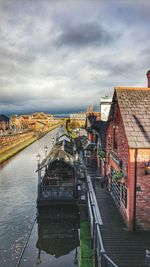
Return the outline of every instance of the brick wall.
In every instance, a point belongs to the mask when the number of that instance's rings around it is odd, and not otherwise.
[[[131,167],[129,163],[130,161],[130,156],[127,138],[126,137],[123,123],[118,105],[118,103],[115,103],[114,110],[114,118],[109,124],[106,134],[106,152],[107,156],[106,161],[106,174],[107,174],[109,178],[109,182],[111,183],[110,172],[112,166],[117,172],[120,168],[113,159],[110,158],[109,153],[111,152],[115,154],[118,159],[118,160],[122,162],[122,170],[126,178],[126,182],[125,185],[127,189],[127,205],[126,209],[120,200],[120,211],[129,229],[131,229],[133,224],[133,208],[134,203],[133,186],[133,182],[130,178]],[[115,151],[113,147],[114,145],[114,126],[116,126],[117,140],[117,151]],[[111,188],[111,184],[110,183],[109,188]]]
[[[133,230],[134,228],[135,222],[134,207],[135,191],[135,149],[130,149],[129,165],[128,170],[128,201],[129,199],[128,208],[128,226],[129,230]]]
[[[129,153],[129,149],[127,140],[124,129],[123,123],[117,103],[116,102],[114,113],[114,120],[110,122],[108,129],[107,127],[106,139],[106,143],[107,159],[108,162],[108,155],[110,151],[112,151],[117,155],[119,160],[122,160],[122,169],[125,175],[128,175],[128,167]],[[114,130],[113,125],[117,126],[117,131],[116,129],[117,135],[117,144],[118,148],[116,153],[113,148]],[[107,165],[107,170],[108,168],[108,163]],[[108,169],[107,172],[108,174]]]
[[[34,133],[35,132],[30,131],[32,132],[21,133],[7,136],[4,136],[0,137],[0,148],[3,148],[5,146],[10,145],[14,143],[16,143],[20,141],[23,141],[32,137]]]
[[[150,153],[150,149],[147,149],[143,150],[139,149],[138,152],[138,162],[137,167],[138,165],[137,178],[137,186],[136,201],[136,220],[138,225],[143,229],[150,229],[150,174],[146,174],[145,176],[145,162],[146,164],[149,160]]]

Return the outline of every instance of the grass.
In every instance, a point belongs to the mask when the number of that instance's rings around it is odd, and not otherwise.
[[[89,224],[88,221],[84,220],[80,220],[80,267],[93,267],[93,253],[91,241],[90,234]]]

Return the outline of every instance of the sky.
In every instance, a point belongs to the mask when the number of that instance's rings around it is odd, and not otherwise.
[[[106,95],[112,96],[113,92],[115,86],[147,86],[146,72],[150,69],[150,1],[146,0],[104,0],[106,1],[98,0],[28,0],[0,0],[0,113],[9,114],[15,113],[20,114],[38,111],[43,111],[49,113],[64,113],[85,111],[89,105],[93,105],[97,111],[99,107],[100,98]]]

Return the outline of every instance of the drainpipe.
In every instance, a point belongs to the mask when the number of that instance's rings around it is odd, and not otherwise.
[[[137,162],[138,154],[138,150],[139,149],[135,148],[135,162],[134,169],[135,167],[134,174],[134,206],[133,221],[133,231],[136,231],[136,194],[137,180]]]

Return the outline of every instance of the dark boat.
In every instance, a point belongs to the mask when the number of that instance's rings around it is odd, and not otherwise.
[[[37,205],[39,206],[43,205],[62,204],[74,204],[77,200],[77,189],[76,166],[76,160],[73,143],[65,139],[57,142],[53,147],[51,151],[47,157],[38,167],[38,194]],[[44,170],[44,174],[42,175],[43,170]]]

